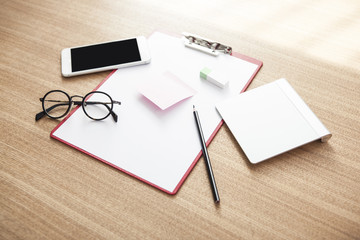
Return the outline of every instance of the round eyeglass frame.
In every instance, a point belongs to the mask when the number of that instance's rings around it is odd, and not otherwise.
[[[87,117],[88,117],[93,120],[97,120],[98,121],[103,120],[109,116],[113,111],[113,108],[114,102],[110,95],[104,92],[100,91],[94,91],[87,93],[84,97],[76,95],[70,97],[67,93],[61,90],[52,90],[48,92],[47,92],[42,99],[42,107],[45,114],[49,117],[53,119],[58,119],[63,117],[67,115],[69,112],[72,106],[72,104],[79,105],[80,101],[73,101],[72,98],[74,97],[78,97],[82,98],[81,104],[83,111]],[[109,111],[107,115],[101,118],[95,118],[89,115],[85,109],[86,102],[89,97],[93,94],[96,94],[94,93],[98,93],[106,95],[110,100],[111,104],[110,108],[106,105],[104,106],[108,107]],[[45,103],[44,104],[46,97],[50,94],[55,92],[59,92],[65,95],[67,98],[69,102],[68,107],[65,112],[65,113],[59,116],[54,117],[46,110]]]
[[[93,91],[91,92],[90,92],[83,97],[82,104],[82,108],[84,112],[90,119],[95,120],[103,120],[107,118],[113,111],[114,102],[113,101],[109,94],[105,93],[106,92],[97,91]],[[86,110],[85,107],[86,104],[84,104],[91,95],[95,93],[98,93],[106,95],[110,100],[111,104],[110,108],[108,108],[108,106],[109,105],[105,105],[108,109],[108,113],[107,115],[101,118],[94,118],[89,115]]]

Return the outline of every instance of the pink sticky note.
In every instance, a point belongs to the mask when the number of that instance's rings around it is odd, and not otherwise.
[[[138,91],[147,98],[163,110],[164,110],[173,105],[181,101],[194,95],[197,92],[183,81],[173,74],[169,72],[164,72],[163,74],[151,79],[145,81],[138,87]]]

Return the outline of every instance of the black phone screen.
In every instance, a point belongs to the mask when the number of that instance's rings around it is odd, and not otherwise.
[[[76,48],[71,48],[71,54],[72,72],[74,72],[109,66],[139,61],[141,60],[140,54],[137,41],[134,37],[134,39],[123,40],[119,41],[99,44]]]

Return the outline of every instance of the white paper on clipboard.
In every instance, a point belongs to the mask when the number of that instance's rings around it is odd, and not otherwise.
[[[194,104],[199,113],[205,138],[208,144],[222,124],[222,120],[216,109],[215,104],[239,93],[246,88],[262,65],[260,61],[243,56],[244,60],[239,58],[240,54],[236,57],[224,54],[214,57],[192,49],[186,48],[180,38],[156,32],[149,37],[148,41],[152,57],[150,64],[116,70],[98,86],[97,90],[106,92],[114,99],[122,102],[121,106],[113,106],[119,118],[116,124],[111,117],[101,121],[94,121],[86,117],[80,108],[75,110],[52,131],[51,136],[87,154],[170,194],[176,193],[201,155],[201,147],[192,110]],[[171,72],[180,78],[189,86],[196,90],[196,94],[164,110],[160,109],[138,91],[138,86],[150,80],[166,71]],[[200,71],[205,66],[227,69],[229,79],[229,87],[222,89],[200,78]]]

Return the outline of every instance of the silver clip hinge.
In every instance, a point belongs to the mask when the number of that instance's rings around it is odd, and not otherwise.
[[[225,54],[232,54],[232,48],[223,44],[192,34],[184,32],[183,35],[184,42],[185,46],[202,51],[209,54],[216,56],[221,52]]]

